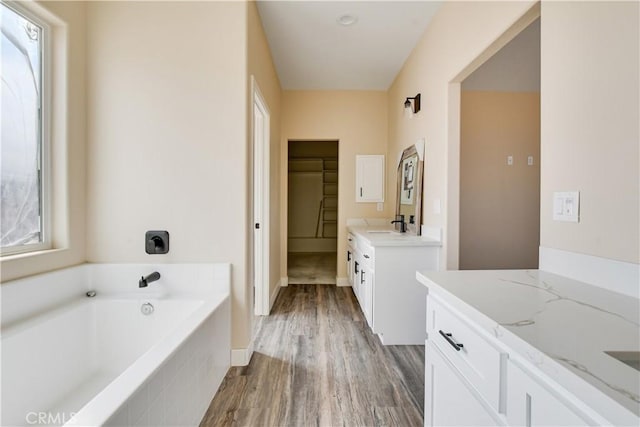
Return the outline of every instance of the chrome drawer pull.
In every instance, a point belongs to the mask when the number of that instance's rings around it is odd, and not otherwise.
[[[460,349],[464,347],[463,344],[454,342],[451,337],[452,337],[452,333],[446,333],[441,330],[439,330],[440,335],[442,335],[447,341],[450,345],[454,347],[456,351],[460,351]]]

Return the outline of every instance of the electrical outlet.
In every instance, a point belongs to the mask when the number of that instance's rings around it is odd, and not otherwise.
[[[514,156],[511,155],[507,156],[507,164],[508,166],[512,166],[514,161],[513,157]]]

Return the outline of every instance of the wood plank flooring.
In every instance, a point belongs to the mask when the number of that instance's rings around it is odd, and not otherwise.
[[[327,285],[291,285],[281,290],[271,316],[261,318],[256,338],[254,356],[247,367],[231,367],[201,423],[200,427],[230,426],[422,426],[424,386],[424,346],[382,346],[369,329],[350,288]]]

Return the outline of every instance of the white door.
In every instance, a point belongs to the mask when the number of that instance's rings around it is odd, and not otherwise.
[[[268,315],[270,310],[269,275],[269,152],[270,119],[269,111],[254,78],[252,76],[253,110],[253,197],[254,241],[253,246],[254,260],[253,264],[254,294],[254,315]]]

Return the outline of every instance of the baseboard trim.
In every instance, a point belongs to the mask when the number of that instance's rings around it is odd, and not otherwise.
[[[539,269],[563,276],[616,292],[640,299],[640,290],[638,286],[640,279],[640,265],[626,262],[551,248],[539,247]]]
[[[336,285],[340,287],[346,287],[351,286],[348,280],[348,278],[344,277],[336,277]]]
[[[270,296],[269,311],[270,312],[273,307],[275,301],[279,293],[281,286],[281,279],[277,284]]]
[[[250,362],[251,358],[253,354],[253,348],[247,348],[243,349],[231,349],[231,366],[247,366]]]
[[[288,277],[281,277],[280,280],[280,287],[287,287],[288,285]]]

